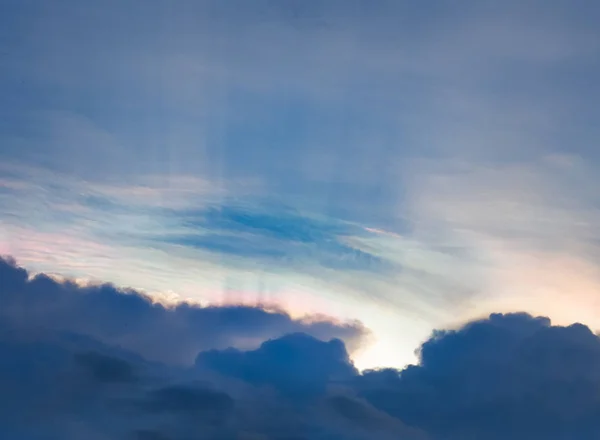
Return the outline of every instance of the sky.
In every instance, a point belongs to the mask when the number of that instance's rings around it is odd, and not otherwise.
[[[522,312],[549,317],[555,325],[583,324],[600,331],[600,250],[598,178],[599,150],[600,5],[593,1],[360,1],[232,0],[162,1],[0,0],[0,254],[12,257],[31,274],[40,273],[81,286],[106,282],[139,292],[166,307],[262,307],[294,324],[254,334],[235,332],[216,345],[193,345],[186,357],[205,349],[259,349],[261,342],[292,330],[344,341],[355,368],[402,367],[419,361],[417,350],[436,328],[455,328],[497,312]]]

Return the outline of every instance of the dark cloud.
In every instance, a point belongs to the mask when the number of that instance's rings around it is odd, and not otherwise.
[[[350,361],[342,341],[335,339],[328,342],[323,342],[302,333],[297,333],[284,336],[278,339],[266,341],[256,350],[243,352],[235,349],[220,351],[216,350],[200,353],[196,362],[196,366],[212,369],[224,375],[235,377],[256,385],[271,385],[284,394],[295,398],[310,397],[324,393],[329,382],[350,379],[358,373]]]
[[[159,431],[153,430],[139,430],[132,433],[131,438],[133,440],[168,440],[171,438],[164,434]]]
[[[584,326],[578,323],[567,327],[552,326],[547,318],[534,318],[526,314],[494,314],[487,319],[470,323],[457,331],[438,331],[420,348],[420,364],[398,372],[391,370],[368,372],[358,379],[359,393],[375,406],[404,421],[432,433],[436,438],[449,439],[481,438],[488,439],[594,439],[600,436],[600,339]]]
[[[180,366],[148,361],[143,356],[150,336],[159,344],[183,344],[193,350],[183,331],[174,335],[168,314],[182,320],[186,330],[227,327],[228,340],[249,332],[262,336],[259,323],[272,318],[265,310],[237,307],[225,309],[218,319],[188,305],[171,311],[152,304],[141,295],[105,286],[82,288],[70,282],[58,283],[43,275],[30,279],[28,272],[4,260],[0,273],[0,431],[0,438],[32,440],[119,439],[157,440],[242,439],[379,440],[390,439],[423,440],[505,439],[590,440],[600,439],[600,338],[583,325],[553,326],[549,319],[522,314],[493,314],[487,319],[471,322],[456,330],[436,331],[419,349],[420,362],[401,371],[391,369],[357,372],[341,339],[331,338],[325,341],[297,331],[269,338],[256,348],[244,351],[238,348],[200,350],[193,365]],[[300,325],[281,313],[276,315],[278,331]],[[189,314],[206,318],[213,327],[189,327]],[[156,325],[149,336],[145,334],[153,321]],[[115,345],[115,341],[137,341],[133,343]],[[164,331],[169,338],[159,338]]]
[[[81,353],[67,340],[62,340],[59,335],[11,333],[2,332],[0,342],[0,438],[57,440],[61,439],[92,438],[101,432],[108,434],[117,432],[124,426],[117,412],[107,411],[106,407],[112,404],[112,398],[129,390],[112,388],[114,378],[123,378],[122,374],[107,374],[106,365],[124,364],[128,361],[116,358],[110,359],[99,354]],[[88,433],[95,435],[88,437]]]
[[[138,405],[140,419],[143,419],[145,415],[149,415],[155,424],[163,425],[165,431],[165,425],[170,426],[167,431],[174,433],[180,433],[193,430],[195,426],[206,434],[210,431],[212,435],[208,438],[218,438],[226,435],[231,431],[236,431],[234,415],[235,401],[230,395],[224,392],[193,383],[169,385],[153,390],[142,397]]]
[[[377,427],[379,421],[377,417],[373,415],[373,411],[369,408],[369,406],[349,397],[341,395],[331,397],[329,402],[333,409],[342,417],[352,422],[369,429],[373,429]]]
[[[401,435],[410,440],[423,438],[366,402],[350,397],[330,397],[326,391],[307,402],[302,394],[288,393],[283,396],[263,389],[263,380],[256,383],[251,379],[232,380],[223,375],[216,377],[198,368],[177,368],[148,363],[135,356],[84,337],[73,344],[70,337],[64,338],[46,333],[35,335],[35,341],[16,332],[0,345],[2,364],[0,371],[0,437],[32,440],[119,439],[209,439],[213,440],[236,439],[391,439]],[[357,374],[351,367],[342,343],[336,339],[326,344],[307,336],[294,335],[269,342],[280,347],[257,360],[251,366],[277,375],[277,367],[287,368],[274,383],[279,386],[283,377],[292,382],[297,381],[294,372],[300,376],[299,383],[310,387],[312,382],[324,384],[327,379],[325,372],[332,369],[320,367],[303,373],[287,361],[276,360],[284,351],[295,351],[298,363],[307,368],[319,355],[326,355],[322,364],[345,365],[347,380]],[[102,352],[85,351],[85,340],[92,346],[102,346]],[[283,390],[298,391],[291,386]],[[299,347],[299,338],[306,339]],[[350,403],[339,403],[346,398]]]
[[[204,413],[210,412],[223,413],[228,413],[233,410],[234,402],[232,398],[225,393],[201,387],[181,386],[170,386],[153,391],[150,395],[148,402],[144,402],[144,407],[148,410],[154,412],[159,412]]]
[[[176,346],[180,341],[174,337],[161,341],[161,334],[172,332],[173,323],[164,317],[170,313],[189,331],[194,332],[197,327],[186,327],[190,316],[207,318],[215,333],[228,326],[232,341],[235,335],[268,334],[259,332],[271,315],[263,310],[239,307],[225,308],[220,320],[210,316],[217,308],[204,315],[189,305],[172,311],[150,303],[142,295],[105,286],[82,288],[70,282],[59,283],[44,275],[31,278],[26,271],[7,261],[2,261],[0,299],[4,307],[0,313],[0,437],[31,440],[120,439],[355,439],[360,440],[396,438],[398,433],[410,433],[409,439],[419,438],[399,420],[373,431],[364,420],[392,419],[363,400],[356,405],[369,416],[356,417],[333,397],[331,388],[350,384],[358,373],[351,362],[343,342],[336,338],[323,341],[296,330],[310,324],[296,323],[284,314],[275,314],[280,329],[287,325],[292,333],[268,340],[255,349],[244,352],[233,348],[200,352],[195,365],[179,366],[147,361],[139,354],[145,351],[144,337]],[[350,388],[344,391],[353,403],[355,398]],[[186,345],[185,333],[179,339]]]
[[[102,382],[130,382],[136,379],[135,370],[129,362],[121,359],[112,357],[95,352],[78,353],[75,358],[82,366],[89,370],[95,380]]]
[[[58,282],[43,274],[31,278],[28,272],[11,261],[0,259],[0,318],[23,331],[61,330],[89,336],[104,342],[137,352],[149,359],[171,363],[192,363],[198,351],[244,345],[258,346],[263,340],[295,332],[304,332],[323,339],[339,338],[355,346],[367,332],[359,323],[341,324],[313,317],[308,320],[293,319],[285,312],[246,306],[213,306],[203,307],[187,304],[168,307],[151,302],[149,298],[136,291],[119,289],[109,284],[83,287],[71,281]]]

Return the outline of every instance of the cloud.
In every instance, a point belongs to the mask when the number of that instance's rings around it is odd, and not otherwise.
[[[267,342],[255,351],[249,351],[243,368],[254,373],[262,370],[280,376],[274,378],[274,385],[293,391],[297,376],[302,375],[295,388],[318,383],[321,388],[308,401],[296,393],[276,393],[264,388],[264,374],[258,382],[251,376],[234,378],[225,371],[216,372],[199,366],[179,367],[148,362],[135,353],[105,344],[86,336],[50,329],[39,332],[26,331],[0,316],[0,353],[2,357],[0,364],[0,436],[7,438],[66,440],[82,438],[99,439],[230,439],[282,438],[390,439],[400,435],[412,440],[422,436],[349,394],[345,403],[337,402],[343,398],[328,394],[326,386],[341,366],[347,380],[356,375],[342,342],[338,340],[323,342],[306,335],[295,334]],[[356,422],[345,407],[358,404],[354,411],[363,411],[367,414]],[[380,426],[373,428],[364,419],[382,420]],[[3,275],[2,280],[14,284],[15,280]],[[323,355],[323,360],[315,362],[315,358]]]
[[[121,359],[112,357],[92,351],[93,352],[81,353],[76,356],[77,362],[88,369],[94,379],[100,382],[129,382],[135,380],[135,371],[129,363]]]
[[[178,307],[170,311],[148,302],[142,295],[105,286],[86,288],[68,282],[58,283],[45,276],[31,277],[26,270],[4,260],[0,271],[2,311],[0,315],[0,436],[8,438],[67,440],[85,437],[95,439],[321,439],[358,440],[403,438],[409,440],[461,440],[468,437],[491,439],[596,439],[600,433],[600,338],[583,325],[553,326],[549,319],[521,313],[491,315],[453,330],[437,330],[418,348],[419,362],[400,371],[391,369],[357,372],[341,339],[321,335],[319,339],[297,330],[315,330],[280,313],[277,319],[289,324],[269,327],[270,331],[256,332],[257,323],[269,320],[268,312],[254,310],[255,320],[248,320],[248,308],[224,308],[211,332],[223,345],[249,332],[265,339],[258,347],[205,349],[206,343],[190,344],[199,335]],[[177,365],[146,360],[143,356],[148,336],[158,345],[163,343],[198,350],[195,364]],[[82,298],[98,296],[87,307],[69,307],[70,295]],[[148,313],[155,329],[138,323]],[[173,337],[175,321],[186,329]],[[119,342],[124,333],[137,344]],[[34,311],[37,307],[49,316],[49,322]],[[109,300],[103,299],[102,289],[110,289]],[[161,315],[169,312],[175,313],[172,322]],[[126,332],[120,330],[126,321],[129,326]],[[49,325],[54,318],[63,324]],[[226,337],[218,334],[225,327]]]
[[[472,322],[457,330],[435,332],[419,349],[420,363],[400,372],[392,370],[372,371],[358,378],[359,393],[376,407],[432,434],[434,438],[453,439],[473,438],[498,439],[512,438],[525,440],[533,438],[560,439],[566,438],[593,439],[600,433],[598,418],[600,411],[600,339],[584,325],[576,324],[566,327],[552,326],[548,318],[538,318],[522,313],[518,314],[493,314],[488,319]]]
[[[214,350],[200,353],[196,361],[196,367],[211,369],[227,376],[235,377],[256,385],[271,385],[284,394],[297,398],[309,398],[324,393],[328,384],[337,381],[345,381],[358,373],[349,359],[342,341],[335,339],[328,342],[319,341],[303,333],[295,333],[264,342],[257,350],[243,352],[233,349],[222,351]]]
[[[388,278],[399,271],[399,266],[363,245],[357,238],[373,236],[360,225],[273,202],[270,197],[219,198],[204,188],[202,179],[185,179],[175,176],[138,179],[135,183],[82,181],[72,177],[55,175],[33,167],[7,167],[5,163],[0,169],[11,170],[13,180],[27,185],[25,193],[10,192],[3,201],[6,222],[0,230],[0,253],[14,255],[31,270],[62,276],[75,277],[82,282],[107,280],[147,292],[152,298],[169,302],[184,301],[208,303],[237,301],[242,304],[275,303],[284,306],[295,318],[306,314],[323,313],[342,319],[349,317],[369,320],[371,313],[362,305],[365,295],[377,299],[383,290],[395,283]],[[287,235],[276,232],[283,224],[296,232]],[[427,334],[427,329],[408,346],[415,344]]]
[[[153,302],[146,296],[133,290],[123,290],[108,284],[81,286],[70,280],[59,282],[43,274],[32,276],[24,269],[7,260],[0,260],[0,300],[2,304],[0,318],[24,332],[68,331],[89,336],[104,342],[135,351],[150,359],[169,363],[192,364],[197,353],[202,350],[235,346],[246,348],[257,347],[263,340],[293,332],[304,332],[325,339],[337,337],[347,341],[350,345],[356,347],[367,333],[363,326],[357,323],[340,324],[317,317],[294,319],[281,310],[265,310],[259,307],[241,306],[201,306],[184,303],[168,306]]]
[[[181,225],[182,232],[156,237],[160,241],[205,250],[224,256],[259,260],[285,267],[291,266],[300,271],[314,271],[316,267],[341,270],[382,271],[392,268],[390,264],[378,256],[350,245],[347,239],[357,236],[370,235],[367,230],[351,223],[324,218],[318,219],[283,206],[271,206],[258,203],[253,206],[249,203],[228,203],[224,201],[217,205],[208,206],[205,210],[172,211],[171,215],[173,220]]]
[[[151,393],[150,400],[147,409],[154,412],[201,412],[213,410],[217,412],[230,412],[233,408],[234,403],[230,396],[224,393],[204,388],[196,388],[180,386],[170,386],[165,388],[161,388]]]
[[[25,333],[13,327],[0,318],[3,330],[0,334],[0,351],[2,358],[0,365],[0,387],[3,391],[0,400],[0,435],[5,438],[41,439],[86,438],[102,439],[120,432],[124,425],[123,417],[106,410],[110,406],[118,408],[119,398],[138,391],[140,376],[131,372],[140,368],[143,363],[136,355],[123,356],[123,352],[87,338],[80,338],[76,341],[53,332],[46,332],[34,335]],[[148,365],[148,371],[154,370]]]

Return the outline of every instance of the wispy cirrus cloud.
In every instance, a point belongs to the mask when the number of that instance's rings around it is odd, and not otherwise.
[[[173,213],[173,217],[180,221],[186,232],[171,233],[157,239],[170,243],[202,249],[231,258],[253,258],[277,265],[286,266],[291,265],[301,271],[305,268],[315,270],[319,267],[342,270],[382,271],[390,268],[388,262],[376,255],[352,246],[344,239],[351,236],[370,235],[369,231],[355,224],[327,218],[315,218],[286,207],[263,206],[259,203],[230,204],[226,202],[216,206],[210,206],[204,210],[192,210]]]
[[[95,240],[110,240],[116,245],[135,247],[152,246],[178,246],[236,259],[243,265],[244,260],[263,259],[275,269],[277,265],[315,270],[320,266],[335,270],[386,270],[386,263],[381,257],[351,245],[351,237],[372,235],[369,230],[357,224],[337,219],[303,213],[281,204],[265,204],[260,197],[249,195],[241,200],[242,193],[224,189],[197,178],[179,176],[164,178],[148,176],[137,180],[133,185],[96,182],[65,176],[57,178],[55,174],[34,171],[30,168],[12,167],[12,176],[4,179],[1,196],[5,202],[5,216],[14,218],[6,224],[16,228],[41,227],[48,232],[70,230],[75,234]],[[237,199],[233,199],[229,194],[235,194]]]

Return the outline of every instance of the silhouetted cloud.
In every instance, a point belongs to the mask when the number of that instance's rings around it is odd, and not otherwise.
[[[473,322],[456,331],[438,331],[420,348],[420,365],[411,366],[400,372],[389,370],[368,372],[358,379],[360,394],[377,407],[442,439],[482,438],[487,439],[594,439],[600,434],[600,339],[585,326],[577,323],[567,327],[552,326],[548,318],[535,318],[525,314],[493,314],[487,319]]]
[[[373,430],[362,419],[354,421],[350,412],[336,409],[336,393],[330,387],[338,387],[354,403],[353,390],[344,388],[358,373],[352,365],[342,339],[331,339],[326,342],[293,330],[300,328],[312,329],[310,324],[287,324],[293,333],[265,342],[256,349],[245,352],[232,348],[221,351],[211,350],[200,353],[196,365],[180,366],[149,362],[139,355],[146,350],[146,345],[126,344],[111,345],[110,339],[116,335],[140,342],[151,336],[159,343],[178,344],[178,338],[159,339],[174,323],[162,318],[162,314],[174,313],[172,320],[187,318],[179,309],[170,310],[150,303],[141,295],[109,286],[82,288],[71,281],[57,282],[44,275],[33,277],[10,261],[2,261],[0,276],[0,299],[3,307],[0,317],[0,438],[68,440],[81,438],[104,439],[258,439],[325,438],[386,439],[406,432],[409,439],[421,438],[397,420]],[[247,324],[269,318],[269,313],[244,307],[225,308],[231,333],[247,336],[254,329]],[[393,420],[364,401],[355,404],[367,413],[369,419]],[[150,327],[135,322],[149,318],[156,324],[151,335],[144,334]],[[214,334],[228,322],[212,320]],[[279,312],[278,321],[293,322],[289,317]],[[253,321],[246,318],[249,312],[259,313]],[[130,322],[126,332],[117,324]]]
[[[169,386],[152,392],[150,398],[147,408],[151,411],[156,412],[189,412],[193,413],[213,411],[218,412],[230,412],[233,408],[234,402],[232,398],[225,393],[203,388],[196,388],[180,386]]]
[[[171,438],[164,434],[159,431],[153,430],[139,430],[132,433],[131,438],[135,440],[168,440]]]
[[[195,384],[177,384],[163,387],[150,391],[147,395],[143,396],[139,403],[139,409],[149,414],[155,420],[165,419],[169,420],[175,418],[180,426],[175,428],[189,430],[194,429],[194,425],[200,425],[200,429],[205,430],[210,429],[218,431],[221,436],[228,430],[232,428],[233,419],[233,411],[235,407],[235,401],[231,396],[224,392]]]
[[[297,398],[310,397],[324,393],[328,384],[333,381],[347,380],[356,375],[357,371],[351,363],[342,341],[335,339],[328,342],[320,341],[303,333],[295,333],[264,342],[257,350],[243,352],[235,349],[220,351],[216,350],[200,353],[196,361],[197,366],[212,369],[224,375],[232,376],[257,385],[270,384],[286,395]]]
[[[112,357],[96,352],[78,353],[76,359],[80,364],[88,369],[96,381],[101,382],[130,382],[136,379],[135,371],[130,363],[121,359]]]
[[[355,404],[367,415],[355,418],[351,413],[331,409],[341,397],[332,397],[332,405],[327,394],[308,401],[293,393],[283,396],[263,389],[262,384],[216,377],[197,368],[178,368],[150,364],[119,349],[112,349],[88,338],[82,338],[73,345],[72,338],[48,333],[23,335],[19,332],[5,333],[0,347],[3,361],[0,370],[0,437],[7,438],[73,440],[81,438],[114,439],[272,439],[312,438],[357,439],[390,439],[399,434],[410,440],[422,438],[399,422],[363,402]],[[328,345],[304,336],[306,343],[297,362],[306,368]],[[277,360],[268,356],[256,360],[255,367],[276,373]],[[348,358],[341,341],[335,340],[330,343],[333,352]],[[284,337],[280,344],[284,346],[301,336],[295,334],[291,339]],[[324,383],[327,379],[317,372],[313,382]],[[293,383],[296,377],[288,370],[282,375]],[[383,421],[376,426],[365,423],[364,418]],[[101,346],[102,352],[88,351],[85,341],[92,347]],[[309,371],[299,383],[311,385]],[[346,362],[347,369],[354,374],[350,364]]]
[[[294,332],[304,332],[326,340],[336,336],[351,344],[358,344],[367,331],[358,323],[341,324],[322,318],[293,319],[287,313],[248,306],[211,306],[203,307],[185,303],[170,307],[151,302],[149,298],[136,291],[120,289],[108,284],[93,286],[80,286],[71,281],[58,282],[42,273],[32,277],[26,270],[9,261],[0,259],[0,317],[18,328],[43,331],[48,329],[69,331],[84,335],[137,352],[150,359],[170,363],[192,363],[197,353],[202,350],[235,346],[246,348],[256,347],[266,339]]]
[[[149,325],[136,323],[147,318],[156,324],[150,336],[160,343],[195,348],[183,331],[173,336],[173,322],[163,317],[170,312],[193,334],[198,327],[188,326],[187,314],[149,303],[142,295],[106,286],[83,288],[69,281],[59,283],[45,276],[30,277],[27,271],[6,260],[0,266],[0,403],[0,437],[31,440],[120,439],[231,439],[442,440],[487,439],[596,440],[600,434],[600,338],[583,325],[553,326],[548,318],[519,313],[494,314],[454,330],[438,330],[418,349],[419,363],[401,371],[390,369],[357,372],[341,339],[317,337],[296,331],[269,337],[256,348],[200,349],[194,364],[178,365],[147,361],[142,355],[147,349]],[[270,319],[268,313],[253,308],[225,308],[229,323],[212,319],[214,333],[226,326],[228,342],[255,329],[247,323]],[[280,313],[278,320],[289,323],[272,330],[302,326]],[[119,327],[130,319],[131,324],[125,332]],[[248,321],[249,310],[259,317]],[[162,340],[159,335],[172,333]]]

